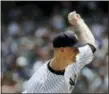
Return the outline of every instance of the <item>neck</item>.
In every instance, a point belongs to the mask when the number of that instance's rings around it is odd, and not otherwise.
[[[66,61],[62,58],[55,58],[57,57],[53,58],[50,64],[50,67],[57,71],[60,71],[65,69],[68,65]]]

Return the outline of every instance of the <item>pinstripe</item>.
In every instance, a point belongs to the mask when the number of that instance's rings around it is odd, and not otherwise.
[[[40,84],[41,81],[42,80],[43,80],[44,76],[43,78],[44,73],[43,76],[41,73],[42,78],[40,79],[40,82],[36,82],[38,83],[34,83],[34,88],[33,86],[34,90],[35,91],[39,92],[42,86],[41,83]],[[45,69],[45,66],[42,68]],[[36,87],[36,85],[37,85],[37,86]]]
[[[76,73],[77,78],[76,79],[77,82],[78,75],[82,67],[87,64],[90,63],[93,58],[93,52],[92,54],[90,47],[88,46],[84,46],[86,47],[82,47],[82,48],[78,50],[81,50],[79,61],[78,59],[77,62],[73,64],[72,64],[66,69],[65,74],[64,76],[60,75],[57,75],[48,70],[47,66],[47,62],[42,68],[41,66],[40,70],[38,70],[30,80],[28,84],[29,85],[30,85],[30,87],[28,86],[27,91],[26,89],[27,93],[71,93],[72,89],[73,91],[74,86],[73,86],[71,91],[69,81],[70,77],[73,77]]]
[[[46,90],[50,89],[51,85],[52,85],[50,81],[51,80],[51,76],[48,75],[47,83],[49,83],[49,86],[48,84],[44,84],[46,85]],[[50,74],[49,70],[48,72],[47,70],[48,74]]]
[[[61,92],[63,92],[61,85],[57,84]],[[63,84],[63,82],[64,81],[60,80],[60,83]]]
[[[44,87],[45,85],[44,90],[47,89],[45,90],[50,90],[45,92],[51,92],[56,91],[56,88],[60,90],[60,93],[63,92],[63,87],[62,89],[60,84],[64,84],[62,78],[63,80],[64,76],[58,76],[60,75],[57,76],[56,74],[52,74],[51,72],[47,70],[47,74],[49,74],[47,78],[48,79],[44,79],[46,80],[44,85]],[[54,85],[54,88],[51,88],[51,86],[53,86]],[[56,84],[54,84],[54,83],[55,83]]]
[[[35,92],[36,90],[38,93],[38,91],[41,87],[41,86],[38,82],[36,83],[35,83],[33,87]],[[36,85],[37,83],[37,87]]]

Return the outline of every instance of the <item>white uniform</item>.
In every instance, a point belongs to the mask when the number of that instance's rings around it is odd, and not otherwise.
[[[81,47],[79,49],[80,53],[77,59],[76,63],[74,63],[68,66],[65,71],[63,75],[63,73],[54,73],[52,69],[51,71],[50,68],[49,69],[48,64],[50,62],[48,62],[41,67],[31,78],[28,83],[28,87],[27,88],[23,93],[71,93],[74,87],[76,82],[81,69],[87,64],[88,64],[92,61],[93,57],[93,53],[89,45],[85,45],[87,46]]]

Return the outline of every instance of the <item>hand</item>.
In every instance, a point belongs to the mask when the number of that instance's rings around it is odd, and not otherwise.
[[[79,14],[76,13],[76,11],[72,11],[74,12],[70,12],[68,15],[68,20],[71,25],[76,26],[79,24],[77,22],[80,20],[82,20]]]

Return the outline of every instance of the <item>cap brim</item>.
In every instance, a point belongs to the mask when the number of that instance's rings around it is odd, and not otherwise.
[[[72,46],[75,48],[77,48],[82,47],[88,44],[80,43],[76,43],[76,44]]]

